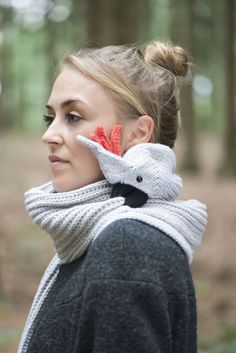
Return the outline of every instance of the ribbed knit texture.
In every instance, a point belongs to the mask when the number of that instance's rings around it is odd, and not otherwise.
[[[42,278],[36,294],[33,302],[24,328],[19,346],[17,352],[26,353],[29,342],[32,335],[33,329],[33,324],[36,317],[43,303],[51,288],[57,277],[59,265],[60,263],[59,259],[56,254],[49,264]]]
[[[80,141],[89,147],[95,154],[106,179],[69,192],[55,192],[51,182],[30,190],[25,195],[27,209],[34,222],[47,232],[52,238],[57,255],[62,263],[67,263],[79,258],[85,251],[91,242],[101,233],[103,229],[116,220],[126,218],[136,219],[156,227],[175,240],[184,250],[190,263],[192,261],[193,251],[201,242],[202,235],[206,226],[207,218],[205,205],[196,200],[182,201],[174,199],[179,195],[182,185],[181,179],[175,173],[175,157],[173,151],[165,145],[147,143],[137,145],[131,148],[121,157],[108,152],[97,143],[80,136]],[[29,317],[18,352],[26,352],[34,319],[54,281],[48,279],[55,278],[58,267],[58,261],[56,257],[51,269],[43,279]],[[142,207],[134,208],[124,205],[125,199],[121,196],[110,198],[113,184],[122,183],[134,186],[147,194],[149,198]],[[50,282],[49,286],[45,284]]]
[[[128,206],[124,206],[124,197],[118,197],[110,198],[111,186],[106,180],[103,180],[89,185],[77,190],[61,193],[55,193],[51,182],[47,183],[40,187],[31,189],[26,195],[26,206],[31,217],[36,224],[49,233],[53,240],[55,249],[62,263],[67,263],[73,261],[82,255],[92,240],[108,225],[118,219],[129,218],[140,220],[149,224],[161,230],[177,241],[186,253],[191,263],[194,248],[200,244],[202,235],[206,224],[206,213],[205,206],[196,200],[182,201],[178,200],[174,201],[168,201],[149,199],[141,208],[132,208]]]

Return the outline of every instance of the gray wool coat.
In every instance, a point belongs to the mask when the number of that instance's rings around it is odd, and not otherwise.
[[[71,263],[61,265],[58,276],[36,319],[33,334],[26,353],[197,353],[197,326],[195,293],[191,274],[186,255],[180,246],[171,238],[157,229],[143,222],[131,219],[124,219],[116,221],[105,228],[90,246],[82,257]]]

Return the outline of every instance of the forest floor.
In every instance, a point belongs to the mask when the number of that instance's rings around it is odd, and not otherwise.
[[[38,136],[12,136],[1,135],[0,140],[1,174],[0,193],[0,286],[3,290],[0,299],[0,353],[15,353],[19,339],[32,299],[41,276],[53,252],[49,237],[32,223],[25,211],[24,204],[24,192],[31,187],[47,182],[50,178],[47,162],[47,149],[43,145]],[[196,251],[194,260],[191,266],[196,290],[198,309],[198,325],[199,353],[236,353],[236,263],[235,259],[236,239],[236,179],[219,179],[216,175],[215,171],[222,159],[222,147],[220,141],[215,138],[200,136],[197,144],[198,148],[197,153],[202,172],[193,176],[179,172],[184,182],[184,187],[180,199],[196,198],[208,205],[209,221],[201,247]],[[180,141],[176,147],[177,161],[179,166],[184,148]]]

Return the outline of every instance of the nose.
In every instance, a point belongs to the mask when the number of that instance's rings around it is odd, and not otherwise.
[[[42,137],[42,141],[46,144],[51,145],[55,144],[57,145],[61,145],[63,142],[63,130],[59,123],[55,120],[57,119],[55,118]]]

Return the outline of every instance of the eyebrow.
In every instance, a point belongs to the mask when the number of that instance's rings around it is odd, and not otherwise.
[[[61,103],[61,108],[64,108],[74,103],[79,103],[77,102],[81,103],[86,104],[85,102],[79,99],[71,99],[67,100]],[[53,109],[53,107],[51,105],[47,104],[46,103],[45,108],[49,109]]]

